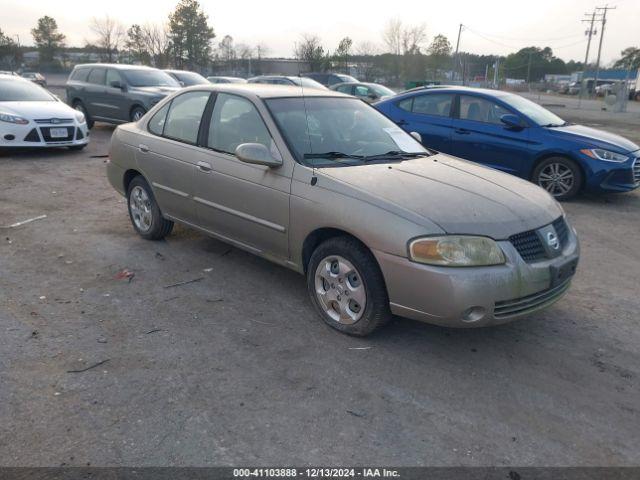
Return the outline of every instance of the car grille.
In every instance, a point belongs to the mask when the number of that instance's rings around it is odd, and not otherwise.
[[[634,163],[633,168],[633,172],[634,182],[636,185],[640,185],[640,157],[637,157]]]
[[[34,128],[25,136],[24,141],[27,142],[40,142],[40,137],[36,129]]]
[[[535,229],[510,236],[509,240],[524,260],[529,263],[538,261],[547,258],[546,251]],[[552,223],[552,224],[557,233],[561,250],[565,247],[568,241],[569,232],[567,223],[563,217],[560,217]]]
[[[532,295],[510,300],[496,302],[494,306],[494,317],[498,319],[511,317],[528,313],[552,303],[559,299],[569,288],[571,281],[570,279],[557,286],[537,293]]]
[[[64,124],[73,123],[73,119],[71,118],[51,118],[49,119],[35,119],[34,122],[38,124],[51,124],[55,125],[60,124]]]
[[[50,127],[43,127],[40,129],[45,142],[49,143],[53,143],[68,142],[74,139],[75,132],[75,128],[71,127],[61,127],[67,129],[67,136],[59,138],[52,138],[50,135]],[[57,127],[52,127],[55,128]]]

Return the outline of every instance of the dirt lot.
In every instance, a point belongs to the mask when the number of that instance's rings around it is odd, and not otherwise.
[[[0,465],[240,465],[245,464],[508,465],[640,465],[640,332],[638,327],[640,256],[640,193],[581,199],[564,205],[582,240],[583,256],[572,290],[562,302],[536,317],[496,328],[464,331],[440,328],[400,319],[368,339],[354,339],[327,328],[311,310],[302,276],[181,227],[163,242],[147,242],[133,234],[123,200],[106,184],[103,162],[112,128],[98,125],[86,152],[27,152],[0,157],[0,226],[46,214],[46,218],[0,232]],[[131,281],[115,278],[125,267],[136,274]],[[167,285],[202,277],[198,282],[166,289]]]

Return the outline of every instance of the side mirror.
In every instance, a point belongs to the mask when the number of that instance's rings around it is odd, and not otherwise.
[[[524,126],[520,119],[517,115],[511,114],[505,114],[500,117],[500,121],[504,124],[506,128],[518,130],[523,130]]]
[[[267,147],[258,143],[245,143],[238,146],[235,151],[235,154],[237,158],[246,163],[266,166],[271,168],[275,168],[282,165],[282,160],[273,157],[273,156]]]
[[[110,87],[122,90],[124,89],[123,84],[119,81],[113,81],[111,82],[110,83]]]
[[[421,144],[422,144],[422,139],[421,135],[417,132],[410,132],[410,135]]]
[[[184,87],[185,85],[186,84],[182,81],[177,82],[179,83],[181,87]]]

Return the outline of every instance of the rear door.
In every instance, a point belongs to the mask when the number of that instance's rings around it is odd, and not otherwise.
[[[506,126],[500,121],[500,117],[505,114],[519,114],[486,97],[464,94],[459,96],[456,114],[453,123],[453,155],[476,162],[514,174],[521,172],[528,163],[531,155],[529,137],[530,129],[526,127],[527,123],[523,118],[523,129],[513,129]]]
[[[423,146],[444,153],[452,153],[451,137],[452,133],[452,120],[451,115],[453,108],[453,101],[456,96],[452,93],[428,92],[404,99],[396,104],[400,113],[396,123],[407,132],[416,132],[421,135]]]
[[[250,248],[285,260],[288,256],[289,201],[293,166],[286,161],[279,169],[241,162],[234,153],[237,146],[244,143],[260,143],[268,147],[274,156],[281,156],[260,111],[252,101],[239,95],[218,93],[212,110],[206,135],[206,145],[210,150],[206,162],[200,166],[195,180],[195,201],[200,225],[217,235],[237,241]]]
[[[195,208],[193,201],[195,174],[198,163],[207,152],[197,146],[203,114],[212,92],[206,91],[190,91],[177,96],[169,103],[165,105],[152,116],[145,132],[141,135],[136,156],[140,169],[151,185],[155,196],[163,213],[175,219],[192,224],[197,224]]]

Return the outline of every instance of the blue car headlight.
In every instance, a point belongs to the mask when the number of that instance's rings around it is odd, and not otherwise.
[[[599,160],[611,162],[620,163],[627,161],[629,157],[618,153],[603,149],[582,149],[580,152],[592,158]]]

